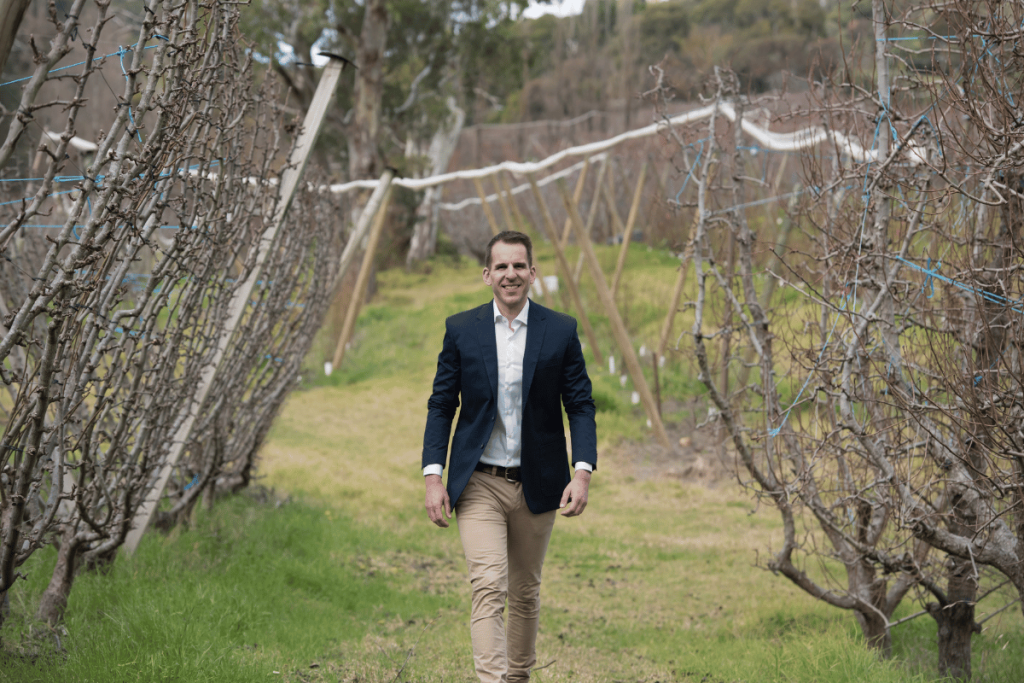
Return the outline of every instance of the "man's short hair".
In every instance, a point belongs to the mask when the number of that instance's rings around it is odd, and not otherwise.
[[[500,242],[508,244],[522,244],[526,249],[528,266],[532,267],[532,242],[529,236],[521,232],[507,230],[499,233],[493,237],[488,243],[486,249],[486,267],[489,269],[491,265],[492,253],[492,249],[495,244]]]

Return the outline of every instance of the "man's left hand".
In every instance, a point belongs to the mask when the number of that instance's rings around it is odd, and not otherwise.
[[[582,514],[587,504],[589,485],[592,473],[582,469],[577,469],[574,477],[564,490],[559,506],[562,515],[566,517],[578,516]]]

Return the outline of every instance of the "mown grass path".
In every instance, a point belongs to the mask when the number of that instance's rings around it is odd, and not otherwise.
[[[52,630],[25,619],[47,577],[53,554],[40,554],[13,598],[16,615],[3,634],[8,655],[0,668],[0,681],[425,681],[473,681],[468,625],[469,592],[456,529],[438,530],[425,518],[419,461],[425,410],[445,316],[488,299],[476,267],[436,264],[431,274],[382,273],[378,298],[364,313],[345,366],[328,379],[321,375],[322,348],[311,353],[304,387],[291,396],[262,452],[260,490],[217,503],[213,512],[200,512],[191,528],[148,536],[135,559],[119,558],[108,574],[84,574],[74,589],[65,626]],[[932,681],[935,669],[935,625],[925,616],[895,631],[896,660],[880,662],[860,641],[853,617],[815,602],[782,579],[753,566],[780,536],[772,509],[758,508],[729,477],[710,486],[663,475],[622,437],[644,440],[643,417],[628,403],[628,389],[602,367],[590,369],[602,398],[600,461],[585,515],[557,521],[545,569],[537,681],[861,682]],[[977,680],[1020,681],[1022,637],[1019,610],[1007,610],[975,642]],[[673,280],[674,260],[640,246],[631,255],[632,327],[640,338],[659,323],[654,297]],[[669,377],[665,384],[685,391],[690,379]]]

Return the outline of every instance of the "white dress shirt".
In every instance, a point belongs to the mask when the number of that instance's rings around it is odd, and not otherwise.
[[[522,392],[523,364],[526,342],[530,302],[528,298],[522,310],[511,323],[499,310],[496,301],[492,301],[498,364],[498,401],[495,423],[480,462],[486,465],[518,468],[521,464],[521,444],[523,397]],[[436,463],[424,467],[423,474],[442,474],[444,468]],[[592,471],[590,464],[585,462],[576,462],[575,468]]]
[[[528,299],[517,317],[510,322],[499,311],[496,301],[492,302],[494,318],[498,367],[498,402],[495,423],[480,462],[486,465],[495,465],[503,467],[519,467],[521,463],[521,431],[523,398],[522,393],[523,365],[530,303]]]

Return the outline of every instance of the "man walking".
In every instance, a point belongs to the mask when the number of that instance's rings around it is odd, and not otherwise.
[[[476,671],[482,683],[527,681],[536,662],[535,645],[538,627],[541,571],[557,508],[567,517],[580,515],[586,506],[591,473],[596,466],[595,406],[574,319],[529,301],[527,294],[535,278],[530,237],[520,232],[504,231],[489,242],[483,280],[493,291],[493,301],[448,318],[428,411],[422,462],[426,489],[425,506],[432,523],[447,528],[454,508],[472,587],[471,633]],[[570,477],[561,407],[569,419],[575,475]],[[462,407],[448,457],[451,423],[461,402]],[[440,478],[447,460],[449,469],[447,490]],[[507,630],[501,616],[508,601]]]

